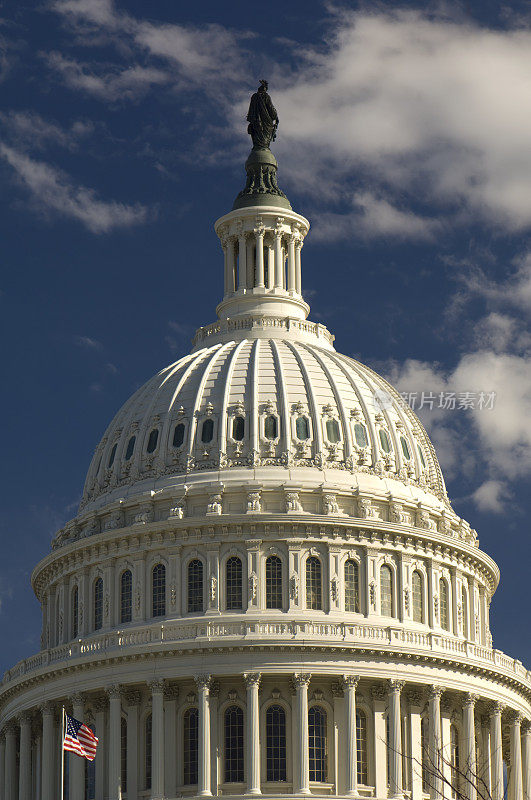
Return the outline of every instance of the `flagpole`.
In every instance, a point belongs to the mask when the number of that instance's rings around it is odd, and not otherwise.
[[[64,800],[64,759],[65,755],[64,746],[65,720],[65,710],[63,705],[62,710],[62,714],[61,737],[61,800]]]

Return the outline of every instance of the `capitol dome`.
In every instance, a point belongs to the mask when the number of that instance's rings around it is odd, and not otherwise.
[[[113,419],[92,457],[78,514],[54,536],[51,552],[34,568],[31,582],[42,609],[41,650],[8,669],[0,686],[0,800],[55,800],[61,790],[60,709],[91,726],[101,742],[94,763],[69,754],[64,767],[69,800],[174,800],[181,797],[302,796],[406,800],[503,800],[507,777],[509,800],[529,800],[531,791],[531,673],[518,661],[493,648],[488,611],[500,577],[496,563],[480,548],[477,534],[450,506],[436,453],[420,421],[392,386],[366,366],[337,352],[327,327],[308,320],[309,307],[303,297],[301,252],[310,222],[295,212],[277,184],[277,162],[268,147],[254,146],[246,165],[247,181],[230,212],[214,223],[223,251],[223,294],[215,321],[197,329],[190,354],[160,371],[128,400]]]

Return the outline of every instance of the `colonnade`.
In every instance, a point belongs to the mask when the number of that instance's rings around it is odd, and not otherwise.
[[[224,254],[224,295],[228,296],[239,290],[248,290],[256,288],[269,289],[282,289],[295,294],[301,295],[301,259],[302,237],[294,233],[287,233],[279,228],[269,231],[262,225],[258,225],[251,233],[242,231],[238,236],[230,235],[221,238]],[[285,265],[287,255],[287,272]]]
[[[449,798],[456,764],[452,757],[450,727],[459,716],[461,790],[469,800],[478,800],[479,781],[494,800],[504,799],[504,754],[502,748],[502,715],[505,732],[509,734],[509,800],[531,800],[531,725],[520,713],[469,693],[446,692],[443,686],[417,686],[394,679],[372,683],[362,691],[361,706],[366,712],[368,693],[372,698],[372,720],[366,729],[368,740],[361,743],[357,720],[359,677],[355,675],[327,676],[333,696],[333,729],[339,732],[334,744],[330,743],[330,774],[326,790],[310,780],[309,705],[309,687],[324,680],[320,674],[296,673],[290,677],[292,736],[290,759],[292,779],[281,794],[334,794],[349,797],[360,797],[358,759],[369,751],[372,763],[368,780],[376,798],[403,798],[406,790],[413,800]],[[158,800],[183,794],[176,772],[176,762],[183,759],[176,751],[176,738],[178,686],[157,678],[142,689],[113,685],[97,698],[76,694],[64,701],[77,719],[92,719],[100,741],[95,767],[95,794],[97,798],[137,800],[140,795]],[[22,713],[5,724],[0,736],[0,800],[56,800],[58,789],[60,754],[58,713],[61,707],[58,701]],[[198,710],[197,763],[197,788],[189,786],[185,793],[206,797],[228,792],[215,762],[222,738],[217,720],[220,685],[211,674],[195,675],[194,701]],[[246,701],[245,726],[245,786],[233,786],[229,794],[270,795],[272,790],[263,777],[264,744],[260,740],[261,723],[260,672],[243,673]],[[68,770],[69,800],[92,800],[85,793],[85,760],[73,756]],[[147,742],[142,737],[141,712],[145,715],[146,688],[151,719],[150,780],[147,787],[142,766]],[[127,757],[123,759],[123,725],[127,732]],[[478,700],[483,712],[478,718]]]

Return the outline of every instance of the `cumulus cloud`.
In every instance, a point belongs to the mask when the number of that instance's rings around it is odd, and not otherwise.
[[[486,488],[471,495],[479,506],[491,503],[491,510],[501,510],[507,494],[507,481],[531,476],[531,430],[529,423],[531,412],[531,354],[518,355],[481,350],[463,355],[453,370],[444,370],[439,365],[408,359],[402,364],[394,364],[388,371],[391,382],[404,392],[416,392],[418,402],[423,392],[442,393],[453,392],[459,393],[474,392],[477,401],[480,392],[496,394],[493,408],[487,406],[464,410],[446,410],[439,408],[437,398],[433,410],[426,406],[418,411],[432,437],[442,464],[451,477],[487,475]]]
[[[480,511],[496,513],[502,513],[505,511],[506,501],[510,499],[511,495],[505,484],[500,481],[492,480],[487,480],[476,489],[472,496],[473,499]]]
[[[64,172],[46,163],[31,158],[25,154],[0,142],[0,155],[12,169],[16,177],[29,193],[31,207],[40,213],[47,216],[54,215],[77,220],[92,232],[98,234],[107,233],[114,229],[129,227],[145,223],[148,219],[148,209],[140,204],[132,205],[99,199],[96,193],[93,189],[75,185]]]

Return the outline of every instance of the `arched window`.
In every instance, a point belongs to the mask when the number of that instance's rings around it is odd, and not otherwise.
[[[408,443],[405,437],[401,436],[400,439],[401,447],[403,455],[406,460],[410,460],[411,459],[411,455]]]
[[[282,563],[280,557],[273,555],[266,558],[266,609],[282,609],[283,605],[282,588]]]
[[[95,580],[93,588],[93,629],[98,630],[102,628],[103,620],[103,579],[100,577]]]
[[[71,598],[71,638],[77,638],[79,630],[79,591],[77,586],[73,588]]]
[[[208,418],[203,422],[201,436],[201,440],[203,443],[207,443],[211,442],[213,438],[214,428],[214,422],[212,418]]]
[[[365,713],[360,710],[356,710],[356,736],[357,758],[357,780],[358,784],[366,785],[368,782],[368,768],[367,745],[368,741],[367,736],[367,719]]]
[[[356,443],[359,447],[365,447],[368,445],[368,441],[367,432],[365,426],[361,423],[356,423],[354,426],[354,431]]]
[[[187,608],[190,613],[203,611],[203,563],[198,559],[194,559],[189,562],[188,569],[188,603]]]
[[[151,453],[154,452],[157,446],[159,432],[158,429],[154,429],[150,432],[147,447],[147,453]]]
[[[322,610],[322,594],[321,571],[321,562],[316,556],[310,556],[306,562],[306,608],[317,610]]]
[[[231,706],[225,710],[224,721],[224,742],[225,746],[224,759],[224,778],[226,783],[239,783],[244,781],[244,729],[243,710],[238,706]]]
[[[132,575],[131,571],[127,569],[122,573],[120,581],[120,621],[122,624],[131,622],[132,618]]]
[[[184,441],[185,427],[184,423],[181,422],[176,425],[174,431],[172,443],[173,447],[177,448],[181,447]]]
[[[417,447],[422,467],[424,468],[427,466],[426,465],[422,449],[421,449],[420,445],[417,444]]]
[[[197,708],[190,708],[185,711],[183,718],[183,738],[184,748],[183,781],[184,785],[194,785],[198,783],[198,743],[199,721],[199,714]]]
[[[463,634],[465,638],[468,638],[468,597],[467,592],[464,586],[462,586],[461,595],[462,617]]]
[[[117,448],[117,443],[115,443],[112,448],[109,458],[108,463],[108,468],[110,468],[113,464],[115,459]]]
[[[131,436],[128,442],[126,451],[125,456],[125,460],[128,461],[132,456],[134,451],[136,440],[136,436],[132,435],[134,436]]]
[[[303,416],[299,416],[296,421],[296,434],[297,438],[301,441],[307,441],[310,437],[309,422],[307,418]]]
[[[227,610],[241,610],[243,605],[243,590],[242,563],[240,558],[233,556],[228,559],[226,563],[226,606]]]
[[[284,709],[278,705],[273,705],[268,707],[266,714],[266,780],[273,782],[285,782],[287,779],[287,754],[286,731],[286,717]]]
[[[315,782],[326,782],[327,776],[327,721],[326,712],[321,706],[312,706],[308,712],[309,757],[309,780]]]
[[[273,415],[270,415],[266,417],[264,424],[264,433],[266,438],[270,440],[276,439],[278,435],[278,422],[277,417]]]
[[[160,563],[153,567],[152,574],[152,617],[166,616],[166,570],[164,565]]]
[[[144,788],[149,791],[152,787],[152,716],[150,713],[146,718],[144,727],[145,741],[145,761],[144,759],[145,775]]]
[[[326,432],[329,443],[338,443],[340,440],[340,433],[338,421],[334,419],[328,419],[326,422]]]
[[[240,416],[236,416],[233,420],[232,429],[232,438],[237,441],[241,441],[244,439],[245,431],[245,422],[244,417]]]
[[[346,560],[344,569],[345,591],[345,611],[359,613],[360,609],[359,594],[359,570],[358,563],[354,560]]]
[[[423,577],[419,571],[415,570],[412,575],[412,613],[414,621],[420,623],[424,622],[423,595]]]
[[[455,725],[451,725],[450,730],[450,756],[451,778],[451,796],[453,800],[459,797],[459,775],[460,765],[459,738],[458,731]]]
[[[123,717],[121,717],[121,749],[120,753],[121,759],[121,789],[122,793],[127,793],[127,720]]]
[[[382,565],[380,569],[380,613],[385,616],[392,617],[393,615],[393,590],[392,569],[387,565]]]
[[[383,429],[379,429],[379,436],[381,447],[384,453],[389,453],[391,450],[391,444],[387,432]]]
[[[448,591],[448,584],[442,577],[439,582],[439,594],[440,616],[440,621],[441,627],[445,630],[449,630],[449,614]]]

